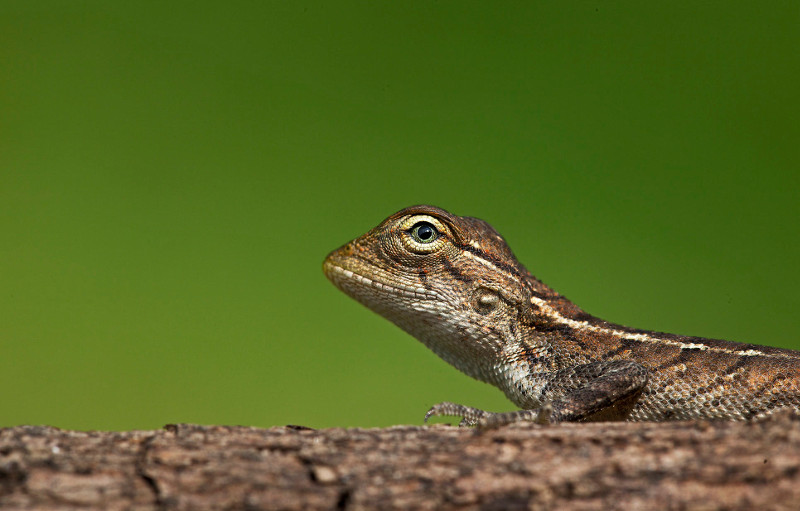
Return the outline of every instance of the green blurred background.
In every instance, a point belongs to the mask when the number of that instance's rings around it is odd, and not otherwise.
[[[78,429],[155,428],[170,422],[259,425],[372,426],[419,422],[432,403],[449,400],[495,410],[514,409],[498,390],[463,376],[406,334],[337,291],[320,272],[324,255],[402,207],[422,202],[489,220],[534,274],[593,314],[632,326],[800,349],[798,310],[800,122],[800,3],[796,2],[685,2],[660,6],[639,2],[500,3],[430,2],[6,2],[0,9],[0,426],[44,423]]]

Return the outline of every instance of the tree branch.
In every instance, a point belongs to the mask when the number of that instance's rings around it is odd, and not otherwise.
[[[450,508],[499,509],[550,509],[568,507],[580,509],[793,509],[800,501],[800,419],[789,411],[758,422],[591,423],[547,426],[520,424],[485,432],[445,426],[313,430],[295,427],[256,428],[188,425],[169,425],[159,431],[81,432],[38,426],[24,426],[0,429],[0,508],[5,509],[277,509],[446,509]]]

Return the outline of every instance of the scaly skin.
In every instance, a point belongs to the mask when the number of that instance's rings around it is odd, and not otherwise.
[[[699,418],[740,420],[765,415],[781,407],[800,408],[800,351],[639,330],[609,323],[588,314],[532,276],[515,257],[504,240],[487,222],[469,217],[459,217],[432,206],[414,206],[395,213],[373,229],[328,255],[323,266],[325,274],[338,288],[417,338],[443,359],[470,376],[495,386],[523,410],[506,413],[493,413],[451,403],[437,404],[426,414],[463,416],[462,424],[495,426],[521,420],[544,422],[596,420],[656,421]]]

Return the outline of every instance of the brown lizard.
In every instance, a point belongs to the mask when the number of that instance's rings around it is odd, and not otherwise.
[[[588,314],[534,277],[515,257],[503,238],[486,222],[472,217],[460,217],[433,206],[416,206],[399,211],[362,236],[329,254],[322,266],[327,277],[344,292],[416,337],[443,359],[470,376],[496,386],[522,410],[497,414],[449,402],[435,404],[425,416],[446,415],[462,417],[462,425],[495,426],[522,420],[546,422],[601,420],[656,421],[703,418],[736,420],[764,416],[779,408],[800,408],[800,351],[641,330],[606,322]]]

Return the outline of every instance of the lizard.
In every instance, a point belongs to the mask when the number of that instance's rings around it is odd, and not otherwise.
[[[438,415],[460,417],[462,426],[495,427],[521,421],[553,424],[571,421],[657,421],[703,419],[746,420],[765,416],[781,408],[800,409],[800,351],[727,341],[649,331],[614,324],[592,316],[533,276],[516,258],[503,237],[489,223],[476,218],[455,215],[434,206],[423,205],[406,208],[388,217],[378,226],[330,253],[322,264],[325,275],[340,290],[402,328],[463,373],[499,388],[520,410],[505,412],[492,412],[449,402],[437,403],[425,414],[425,420]]]

